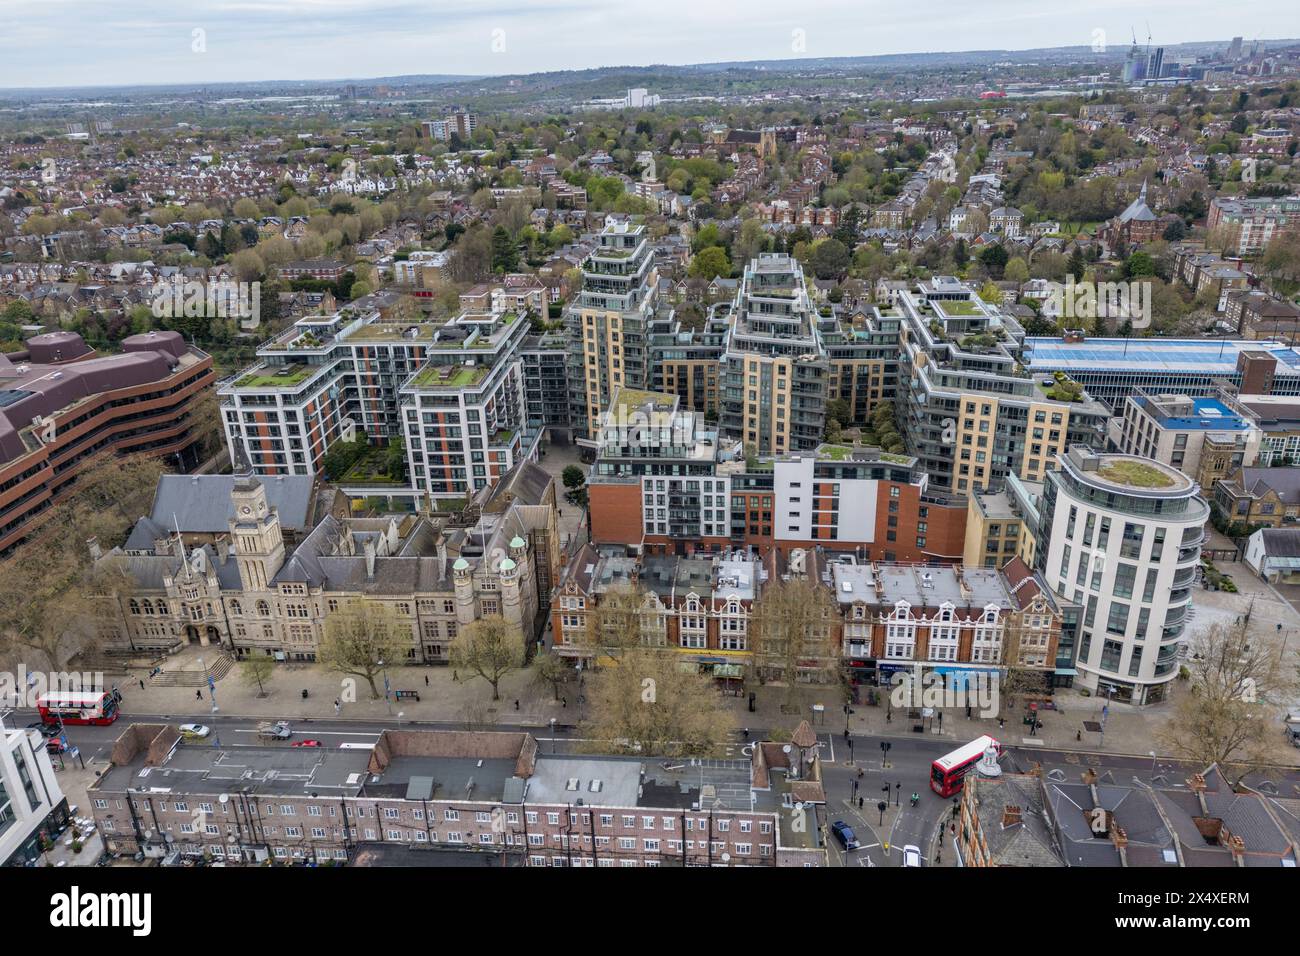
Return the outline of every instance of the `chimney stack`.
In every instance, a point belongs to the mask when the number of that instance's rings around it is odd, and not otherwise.
[[[376,549],[373,539],[367,538],[364,543],[364,554],[366,566],[367,580],[373,579],[375,570],[376,558]]]
[[[1005,805],[1003,814],[1002,825],[1004,829],[1008,827],[1018,825],[1022,823],[1022,810],[1020,806],[1016,805]]]

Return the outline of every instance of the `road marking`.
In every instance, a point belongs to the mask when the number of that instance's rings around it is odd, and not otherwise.
[[[372,737],[377,738],[382,735],[378,732],[350,731],[320,731],[312,730],[307,732],[296,731],[294,735],[310,739],[317,737],[330,736],[359,737]],[[255,734],[259,732],[255,729],[234,729],[228,732],[248,734]]]

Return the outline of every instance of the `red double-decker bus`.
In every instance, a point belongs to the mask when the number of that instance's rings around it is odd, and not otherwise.
[[[112,692],[98,691],[58,691],[41,694],[37,700],[37,708],[42,721],[49,724],[86,725],[109,725],[119,717],[118,695]]]
[[[984,735],[948,754],[933,761],[930,783],[932,790],[942,797],[950,797],[962,789],[964,777],[981,758],[990,745],[1001,755],[1002,749],[998,741],[990,736]]]

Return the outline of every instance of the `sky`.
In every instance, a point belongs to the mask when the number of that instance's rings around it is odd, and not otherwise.
[[[1222,0],[1091,0],[932,0],[911,4],[865,0],[413,0],[0,0],[0,88],[358,78],[412,74],[502,75],[608,66],[1069,46],[1128,46],[1132,28],[1145,43],[1148,21],[1155,44],[1226,39],[1231,33],[1262,39],[1300,36],[1300,5],[1294,0],[1236,0],[1228,18]]]

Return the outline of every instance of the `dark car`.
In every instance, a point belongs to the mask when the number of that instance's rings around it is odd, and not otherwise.
[[[28,724],[28,729],[39,729],[44,737],[48,738],[60,735],[60,729],[57,723],[48,723],[41,721]]]
[[[860,845],[856,838],[855,832],[848,824],[843,821],[836,821],[831,824],[831,830],[840,842],[846,851],[858,849]]]

